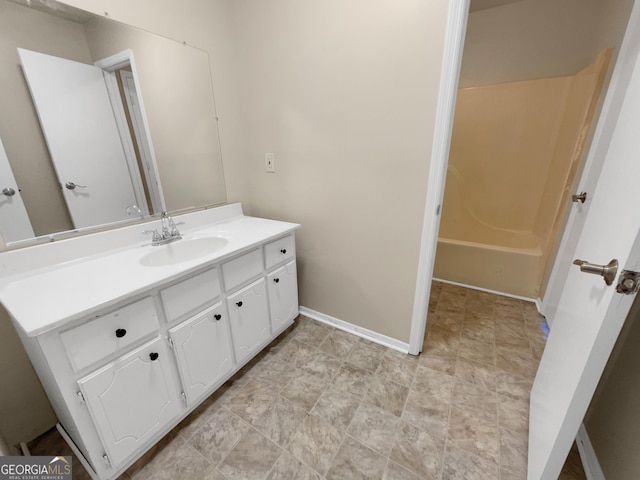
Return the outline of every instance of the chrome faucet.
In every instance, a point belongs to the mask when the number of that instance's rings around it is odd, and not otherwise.
[[[161,215],[161,219],[160,230],[156,229],[150,230],[144,230],[142,234],[152,234],[152,246],[162,245],[181,239],[182,237],[177,227],[177,225],[172,218],[165,210]]]

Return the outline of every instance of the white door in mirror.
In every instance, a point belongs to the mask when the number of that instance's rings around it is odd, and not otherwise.
[[[2,225],[2,237],[5,242],[13,242],[34,237],[34,232],[15,179],[4,147],[0,138],[0,178],[3,182],[0,186],[0,225]]]
[[[114,117],[113,109],[101,69],[94,66],[18,48],[23,68],[57,176],[75,228],[81,228],[114,222],[127,219],[127,207],[134,205],[146,205],[146,200],[136,198],[119,130]]]

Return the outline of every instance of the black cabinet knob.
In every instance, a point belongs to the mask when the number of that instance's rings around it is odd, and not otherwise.
[[[283,255],[286,254],[287,250],[285,249],[281,249],[280,251]]]
[[[279,278],[275,277],[277,278],[275,278],[272,280],[276,283],[279,283],[280,279],[279,281]]]
[[[124,329],[118,328],[117,330],[116,328],[115,334],[117,338],[121,338],[125,336],[127,332],[126,333],[126,329]]]
[[[157,359],[159,356],[159,354],[155,352],[151,352],[149,355],[149,358],[153,361],[157,360]]]
[[[219,321],[220,320],[222,316],[219,314],[215,314],[214,317],[216,321]]]
[[[244,302],[240,301],[235,304],[239,307],[242,307],[243,303]]]

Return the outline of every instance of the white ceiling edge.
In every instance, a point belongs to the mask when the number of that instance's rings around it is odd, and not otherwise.
[[[71,21],[82,24],[95,17],[94,14],[79,9],[69,5],[63,4],[55,0],[8,0],[10,1],[25,6]]]

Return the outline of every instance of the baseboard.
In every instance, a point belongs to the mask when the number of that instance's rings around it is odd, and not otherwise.
[[[470,289],[489,293],[507,297],[525,301],[535,303],[539,311],[541,309],[538,305],[541,299],[536,299],[493,290],[475,286],[447,280],[442,279],[433,277],[433,280],[443,283],[462,287]]]
[[[605,480],[604,474],[600,466],[594,449],[586,430],[586,429],[583,423],[579,429],[576,439],[577,445],[583,465],[587,480]]]
[[[409,344],[387,336],[350,323],[311,309],[301,306],[299,310],[301,314],[320,322],[334,327],[373,342],[384,346],[407,354],[409,350]]]
[[[542,309],[543,307],[541,298],[538,298],[534,300],[538,313],[544,316],[542,313]]]

